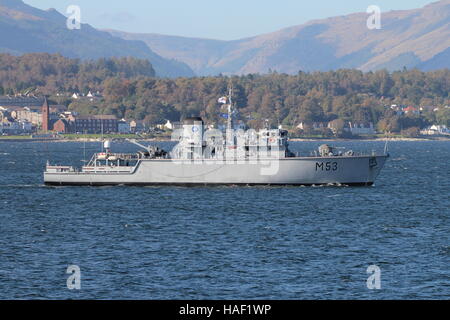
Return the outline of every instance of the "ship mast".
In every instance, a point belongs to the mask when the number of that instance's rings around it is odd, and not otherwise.
[[[232,124],[232,116],[233,112],[232,107],[232,101],[233,87],[231,82],[229,86],[228,100],[229,104],[228,105],[228,109],[227,126],[227,130],[226,134],[227,138],[227,146],[229,147],[233,147],[234,145],[233,125]]]

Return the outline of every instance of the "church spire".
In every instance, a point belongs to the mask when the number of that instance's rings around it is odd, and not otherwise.
[[[42,107],[42,130],[43,132],[47,132],[50,130],[49,125],[49,107],[48,102],[46,97],[44,97],[44,103]]]

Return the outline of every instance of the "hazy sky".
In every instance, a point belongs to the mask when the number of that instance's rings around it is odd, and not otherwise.
[[[132,32],[153,33],[229,40],[242,38],[275,31],[285,27],[301,24],[310,20],[358,12],[365,12],[369,5],[378,5],[384,11],[422,7],[433,1],[427,0],[348,0],[341,1],[329,0],[185,0],[39,0],[23,0],[28,4],[42,9],[55,8],[65,15],[68,6],[73,4],[81,6],[82,22],[90,24],[98,28],[108,28]]]

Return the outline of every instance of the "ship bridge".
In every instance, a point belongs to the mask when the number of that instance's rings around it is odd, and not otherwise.
[[[246,131],[227,128],[226,133],[216,129],[206,129],[203,120],[198,117],[193,118],[188,118],[183,121],[182,129],[178,130],[173,134],[178,143],[170,154],[171,159],[190,160],[213,159],[219,160],[228,159],[235,159],[239,160],[248,159],[273,158],[283,158],[295,156],[289,151],[288,144],[288,132],[285,130],[268,128],[257,131],[252,129]]]

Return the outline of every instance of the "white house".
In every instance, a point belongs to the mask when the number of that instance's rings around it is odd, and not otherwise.
[[[311,122],[309,123],[305,122],[301,122],[301,123],[297,125],[297,129],[305,130],[305,128],[310,128],[313,130],[320,130],[328,127],[328,123],[322,122]]]
[[[173,130],[173,124],[169,121],[171,120],[167,120],[166,124],[164,126],[165,129]]]
[[[344,128],[345,131],[349,131],[350,132],[354,135],[371,135],[376,134],[373,123],[372,122],[368,123],[354,123],[350,122],[347,124],[349,125]]]
[[[434,125],[430,126],[420,132],[423,135],[450,135],[450,130],[447,126],[443,125]]]

